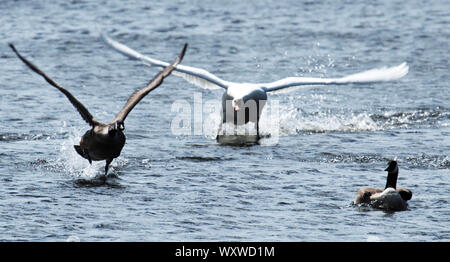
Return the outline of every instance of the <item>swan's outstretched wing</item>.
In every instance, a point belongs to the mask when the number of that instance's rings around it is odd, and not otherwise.
[[[222,88],[226,89],[230,84],[230,82],[223,80],[207,71],[203,69],[188,66],[178,65],[175,68],[174,75],[180,76],[190,83],[198,86],[205,89],[218,89]],[[164,67],[168,66],[169,64],[165,62],[148,57],[110,38],[104,33],[101,33],[102,37],[105,43],[112,48],[118,52],[130,58],[140,60],[146,64],[150,64],[155,66]]]
[[[43,77],[48,83],[55,87],[63,93],[77,110],[85,121],[92,127],[96,126],[99,122],[95,120],[88,110],[84,107],[82,103],[77,100],[71,93],[54,81],[38,68],[22,56],[16,49],[13,44],[10,43],[9,45],[22,62],[23,62],[32,70]]]
[[[270,83],[261,84],[265,87],[267,92],[280,91],[285,91],[301,87],[308,85],[322,85],[339,84],[362,83],[367,83],[389,81],[395,80],[407,75],[409,68],[405,62],[397,66],[386,68],[388,67],[373,69],[366,71],[354,74],[340,78],[321,78],[299,77],[292,77],[286,78]]]
[[[141,99],[142,99],[151,91],[157,87],[162,84],[164,78],[170,75],[175,68],[175,66],[179,64],[183,58],[188,44],[185,44],[182,51],[174,61],[173,63],[168,65],[161,71],[148,83],[146,87],[133,93],[130,97],[125,105],[122,110],[118,113],[113,121],[113,123],[118,121],[123,122],[129,113]]]

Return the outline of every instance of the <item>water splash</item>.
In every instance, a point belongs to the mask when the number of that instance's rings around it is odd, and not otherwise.
[[[347,115],[345,114],[336,114],[328,111],[322,112],[307,112],[298,110],[295,108],[290,108],[280,117],[280,126],[281,130],[280,134],[286,136],[304,132],[320,133],[329,132],[350,132],[373,131],[381,130],[383,128],[372,120],[369,114],[365,113],[351,113]]]
[[[60,131],[68,132],[68,139],[63,139],[59,149],[60,153],[56,161],[56,162],[60,164],[67,175],[68,174],[76,178],[90,179],[94,178],[100,174],[99,171],[102,170],[102,161],[96,162],[92,162],[91,166],[88,161],[80,156],[74,149],[73,145],[78,145],[81,137],[85,131],[81,128],[72,127],[68,128],[66,127],[66,123],[64,123],[63,127],[61,127]]]
[[[368,113],[352,113],[348,114],[340,113],[333,113],[329,111],[321,112],[308,112],[300,110],[292,105],[280,105],[278,118],[270,114],[270,102],[264,109],[260,119],[260,131],[262,135],[276,135],[285,136],[294,135],[303,132],[311,132],[315,133],[330,132],[347,132],[376,131],[384,128],[375,122]],[[220,127],[221,117],[219,113],[206,115],[203,128],[205,136],[214,140]],[[255,125],[250,122],[242,126],[235,127],[229,124],[223,124],[222,129],[228,134],[235,132],[246,134],[256,134]]]

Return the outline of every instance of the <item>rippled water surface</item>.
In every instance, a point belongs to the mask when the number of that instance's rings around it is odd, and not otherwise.
[[[90,241],[434,241],[450,241],[450,155],[450,73],[449,69],[450,9],[447,1],[309,1],[59,1],[7,1],[0,2],[0,241],[64,241],[71,239]],[[219,113],[204,113],[201,133],[180,135],[172,133],[171,124],[179,113],[171,110],[174,101],[183,100],[192,108],[221,97],[222,90],[203,90],[175,76],[168,77],[162,86],[150,94],[131,112],[126,121],[127,142],[120,157],[114,160],[108,177],[102,177],[104,162],[94,162],[92,167],[73,150],[88,127],[63,95],[23,65],[6,45],[12,41],[19,50],[83,102],[98,120],[108,122],[113,118],[133,91],[145,85],[158,71],[126,58],[106,47],[98,36],[102,29],[115,39],[159,60],[172,60],[186,41],[190,46],[182,64],[203,68],[226,80],[241,82],[268,82],[291,76],[337,77],[376,67],[398,65],[405,60],[410,66],[409,74],[400,81],[367,85],[317,86],[282,94],[269,94],[270,101],[278,101],[280,108],[279,136],[278,142],[244,147],[219,145],[214,138],[220,119]],[[393,213],[352,206],[351,202],[358,188],[365,186],[384,187],[386,175],[384,169],[389,159],[398,159],[400,170],[398,185],[413,190],[413,196],[406,211]],[[273,126],[266,114],[272,109],[269,103],[261,120],[262,133],[273,134]],[[201,95],[201,103],[194,103],[194,94]]]

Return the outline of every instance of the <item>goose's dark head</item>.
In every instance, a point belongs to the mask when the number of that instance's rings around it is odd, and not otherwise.
[[[109,126],[108,133],[109,136],[115,136],[118,130],[119,131],[123,131],[125,129],[124,124],[124,122],[120,121],[118,121],[113,124]]]
[[[396,189],[397,180],[398,176],[398,166],[396,161],[393,160],[389,161],[388,166],[385,170],[385,171],[388,171],[387,181],[386,184],[385,189],[390,187]]]
[[[397,170],[398,172],[398,168],[397,163],[395,160],[392,160],[388,162],[388,167],[383,171],[393,172]]]

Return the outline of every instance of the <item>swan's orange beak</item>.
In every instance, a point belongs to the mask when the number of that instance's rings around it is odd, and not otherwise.
[[[237,105],[235,105],[234,108],[235,111],[238,111],[239,110],[239,106]]]

